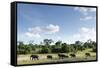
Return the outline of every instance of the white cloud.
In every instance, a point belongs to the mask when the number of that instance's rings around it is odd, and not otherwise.
[[[95,12],[96,12],[96,8],[92,8],[84,7],[75,7],[74,9],[84,14],[84,13]]]
[[[96,8],[90,8],[91,13],[92,12],[96,12]]]
[[[92,8],[84,7],[75,7],[74,10],[79,11],[81,14],[81,18],[79,19],[83,21],[86,20],[84,21],[88,20],[95,19],[95,16],[94,16],[89,13],[96,12],[96,8]]]
[[[28,31],[33,33],[36,34],[41,32],[43,30],[39,27],[36,27],[32,28],[28,28]]]
[[[90,16],[84,16],[86,17],[81,17],[80,20],[86,21],[87,20],[94,19],[94,17]]]
[[[37,38],[41,37],[41,34],[53,34],[57,32],[59,32],[59,26],[57,25],[49,24],[48,26],[44,27],[39,27],[39,26],[31,28],[28,28],[28,31],[24,34],[27,35],[29,37],[37,37]]]
[[[82,32],[88,32],[89,30],[89,28],[83,27],[81,29]]]
[[[89,8],[83,7],[75,7],[74,9],[78,11],[84,15],[87,15],[88,13]]]
[[[90,28],[82,27],[79,32],[73,35],[73,38],[77,40],[84,41],[88,41],[86,40],[90,39],[94,41],[96,41],[96,30],[94,28]]]
[[[44,29],[43,31],[50,34],[55,33],[59,31],[59,27],[60,26],[51,24],[49,25],[45,28]]]
[[[27,35],[29,37],[33,37],[40,38],[40,35],[38,33],[36,34],[30,32],[26,32],[25,35]]]

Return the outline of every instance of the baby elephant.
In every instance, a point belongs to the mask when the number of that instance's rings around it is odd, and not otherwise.
[[[53,57],[51,55],[47,55],[47,59],[52,59]]]
[[[30,57],[30,61],[31,60],[35,59],[33,60],[39,60],[39,56],[37,55],[31,55]]]

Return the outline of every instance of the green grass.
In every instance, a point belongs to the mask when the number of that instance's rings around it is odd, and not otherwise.
[[[79,61],[83,61],[96,60],[96,57],[88,57],[87,59],[85,58],[72,58],[60,59],[54,59],[50,60],[46,59],[35,60],[31,61],[33,60],[26,60],[20,61],[19,60],[18,65],[25,64],[33,64],[46,63],[51,63],[64,62],[68,62]]]
[[[33,64],[46,63],[51,63],[64,62],[68,62],[79,61],[83,61],[96,60],[96,53],[94,52],[90,52],[93,50],[91,49],[87,49],[83,51],[78,51],[76,54],[76,58],[71,58],[71,57],[63,59],[59,59],[57,54],[35,54],[39,56],[39,60],[30,60],[30,55],[32,54],[24,55],[18,55],[18,60],[17,58],[18,63],[17,61],[18,65],[25,64]],[[46,58],[47,55],[52,55],[53,57],[53,59],[51,60]],[[86,58],[85,53],[87,53],[87,52],[91,54],[91,56]],[[64,54],[69,56],[70,54],[71,53],[66,54],[68,53],[64,53]]]

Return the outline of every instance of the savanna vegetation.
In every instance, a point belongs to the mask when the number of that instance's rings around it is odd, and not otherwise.
[[[68,44],[61,41],[54,42],[52,39],[44,39],[41,44],[36,44],[34,43],[33,45],[33,42],[31,42],[28,44],[24,44],[23,42],[19,41],[17,46],[18,64],[34,64],[39,63],[54,62],[62,62],[66,61],[64,62],[69,61],[67,62],[74,61],[80,61],[95,60],[96,58],[96,42],[91,40],[92,39],[87,40],[87,42],[84,42],[84,43],[80,41],[77,41],[73,44]],[[24,60],[23,58],[25,58],[26,56],[28,60]],[[22,60],[18,59],[21,58],[22,58]],[[32,60],[29,59],[32,58]],[[86,58],[89,57],[88,59]],[[66,58],[68,59],[65,59]],[[36,59],[38,60],[35,60]]]

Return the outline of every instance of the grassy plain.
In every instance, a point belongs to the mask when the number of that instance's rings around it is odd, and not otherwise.
[[[64,62],[68,62],[81,61],[85,61],[96,60],[96,54],[94,51],[93,53],[91,49],[87,49],[83,51],[78,51],[76,54],[75,52],[76,56],[75,58],[71,58],[70,56],[71,52],[69,53],[62,53],[69,56],[69,58],[59,59],[58,55],[56,54],[58,53],[52,54],[35,54],[39,56],[39,60],[30,60],[30,55],[32,54],[22,55],[17,55],[17,63],[18,65],[29,64],[36,64],[47,63],[51,63]],[[48,55],[52,55],[53,59],[47,59],[46,55],[47,56]],[[92,55],[90,57],[86,57],[85,54],[85,53],[89,53]]]

